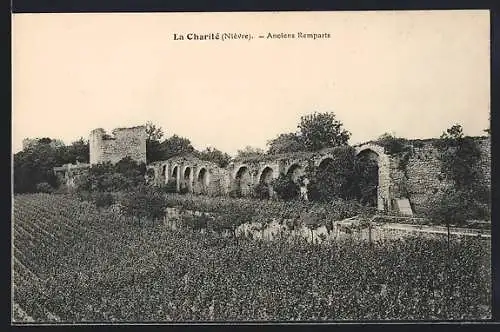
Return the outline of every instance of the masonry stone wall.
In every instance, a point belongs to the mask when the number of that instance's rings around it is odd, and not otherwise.
[[[198,159],[192,156],[180,156],[161,161],[156,161],[148,165],[147,169],[151,172],[153,177],[150,181],[155,185],[160,186],[165,185],[171,181],[176,184],[176,191],[186,190],[193,193],[211,195],[211,196],[227,194],[230,181],[229,173],[226,169],[218,167],[215,163]]]
[[[158,185],[165,183],[169,179],[173,179],[178,183],[177,190],[186,187],[189,192],[202,193],[213,195],[227,195],[234,190],[239,190],[242,195],[250,195],[253,187],[257,186],[263,179],[275,179],[281,174],[299,173],[309,167],[315,168],[319,167],[322,161],[333,156],[333,149],[326,149],[316,152],[304,152],[286,155],[268,156],[235,160],[225,168],[220,168],[215,164],[199,160],[194,157],[178,157],[148,165],[153,172],[154,176],[153,182]],[[449,184],[441,175],[441,162],[439,158],[439,152],[433,144],[435,139],[413,141],[412,153],[406,166],[401,164],[401,156],[387,154],[383,147],[372,142],[355,146],[356,154],[368,152],[376,158],[378,166],[377,209],[385,211],[398,211],[397,200],[408,199],[412,212],[417,216],[422,215],[428,205],[428,200]],[[480,170],[484,177],[483,181],[491,189],[491,146],[489,137],[476,138],[481,148]],[[202,168],[206,169],[209,175],[207,179],[208,189],[204,192],[197,186],[199,173]],[[190,176],[186,178],[185,173],[188,168],[191,168]],[[178,171],[176,177],[171,174],[176,166]],[[162,173],[162,167],[166,167],[167,171]],[[267,176],[261,177],[265,170]]]
[[[90,164],[82,164],[78,163],[76,164],[67,164],[60,167],[55,167],[54,172],[58,180],[59,184],[64,186],[69,189],[73,189],[77,187],[78,180],[83,176],[87,175],[90,168]]]
[[[91,131],[89,139],[90,160],[90,164],[94,164],[106,162],[116,163],[125,157],[129,157],[139,163],[146,163],[146,130],[145,126],[136,126],[138,127],[124,128],[118,128],[112,131],[112,135],[109,135],[101,128]]]
[[[427,206],[428,200],[446,186],[451,185],[441,174],[441,163],[439,159],[439,152],[433,144],[433,140],[425,140],[413,145],[413,153],[405,169],[400,168],[400,160],[392,155],[390,164],[391,182],[391,190],[393,198],[402,197],[407,197],[414,211],[417,215],[423,213]],[[491,188],[491,145],[489,137],[480,137],[476,138],[481,150],[481,157],[479,165],[480,169],[480,173],[484,176],[483,181],[487,187]]]

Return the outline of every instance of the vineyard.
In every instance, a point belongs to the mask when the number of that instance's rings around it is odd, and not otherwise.
[[[267,242],[242,238],[237,240],[213,233],[188,230],[168,230],[160,223],[136,225],[110,208],[97,209],[94,205],[65,195],[33,194],[14,196],[13,245],[13,303],[24,315],[14,314],[14,321],[27,321],[27,316],[37,322],[98,322],[197,321],[384,320],[468,320],[487,319],[491,317],[491,246],[489,240],[472,237],[450,242],[416,237],[403,240],[388,240],[371,243],[346,239],[327,246],[298,241]],[[190,209],[192,202],[176,202]],[[206,211],[218,208],[206,206]]]

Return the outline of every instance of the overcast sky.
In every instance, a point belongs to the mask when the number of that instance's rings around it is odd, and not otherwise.
[[[231,154],[248,145],[266,148],[266,142],[281,133],[295,131],[301,116],[309,113],[333,111],[352,134],[351,144],[373,139],[386,132],[409,138],[427,138],[440,136],[441,132],[455,123],[462,124],[467,135],[481,135],[489,125],[490,98],[489,15],[488,11],[459,11],[387,12],[230,13],[80,14],[13,14],[13,152],[19,151],[24,137],[45,137],[58,138],[69,143],[99,127],[106,129],[139,125],[151,120],[161,126],[169,136],[175,133],[189,138],[197,149],[213,146]],[[192,33],[204,34],[213,32],[252,33],[254,40],[173,41],[173,34]],[[330,33],[329,39],[259,39],[256,35],[270,33]]]

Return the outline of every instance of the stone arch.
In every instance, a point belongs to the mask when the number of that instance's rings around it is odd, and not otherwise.
[[[209,180],[209,173],[206,167],[202,167],[197,171],[196,178],[196,186],[199,193],[205,194],[208,192]]]
[[[274,172],[273,168],[267,165],[263,167],[263,168],[258,174],[259,183],[270,184],[274,177]]]
[[[375,162],[377,167],[376,192],[376,205],[378,210],[389,210],[390,206],[390,166],[389,157],[386,155],[383,147],[372,144],[366,144],[356,148],[356,158],[366,158]]]
[[[179,167],[178,165],[174,165],[174,167],[172,167],[172,169],[171,174],[172,178],[176,179],[179,171]]]
[[[318,161],[317,165],[317,169],[319,170],[323,170],[330,166],[334,161],[334,160],[332,156],[325,156]]]
[[[321,163],[326,159],[333,158],[331,154],[329,153],[325,155],[324,154],[315,156],[313,163],[315,168],[318,168]]]
[[[265,165],[259,172],[257,177],[259,184],[259,185],[263,186],[258,190],[257,196],[261,198],[272,198],[276,195],[273,189],[272,182],[275,177],[274,176],[274,172],[273,168],[268,165]]]
[[[172,167],[171,177],[175,183],[176,187],[176,191],[179,191],[180,187],[180,174],[179,167],[178,165],[174,165],[174,167]]]
[[[191,166],[186,166],[183,168],[182,177],[182,182],[188,192],[193,192],[192,187],[193,171],[193,167]]]
[[[251,176],[250,169],[247,165],[241,165],[235,170],[234,181],[234,189],[237,195],[243,196],[248,196],[251,194],[252,186],[252,180]]]
[[[168,172],[168,163],[167,165],[166,163],[161,165],[161,178],[165,184],[166,183],[167,183],[169,179]]]

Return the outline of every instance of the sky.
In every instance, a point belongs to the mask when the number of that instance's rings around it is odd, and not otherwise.
[[[456,122],[461,124],[468,135],[482,135],[489,126],[490,99],[489,11],[443,11],[208,13],[14,14],[12,20],[13,101],[12,120],[12,147],[14,153],[22,149],[22,139],[28,137],[48,137],[61,139],[68,144],[80,137],[87,138],[92,129],[136,126],[150,121],[162,127],[167,136],[176,134],[189,138],[196,149],[212,146],[233,155],[247,145],[266,149],[266,142],[281,133],[296,131],[301,116],[315,112],[333,112],[352,134],[350,143],[354,144],[374,139],[386,132],[408,138],[435,138]],[[218,33],[252,34],[253,40],[174,40],[174,35]],[[296,36],[300,33],[330,33],[330,38],[314,39],[291,38],[283,39],[268,39],[266,34],[291,33]]]

